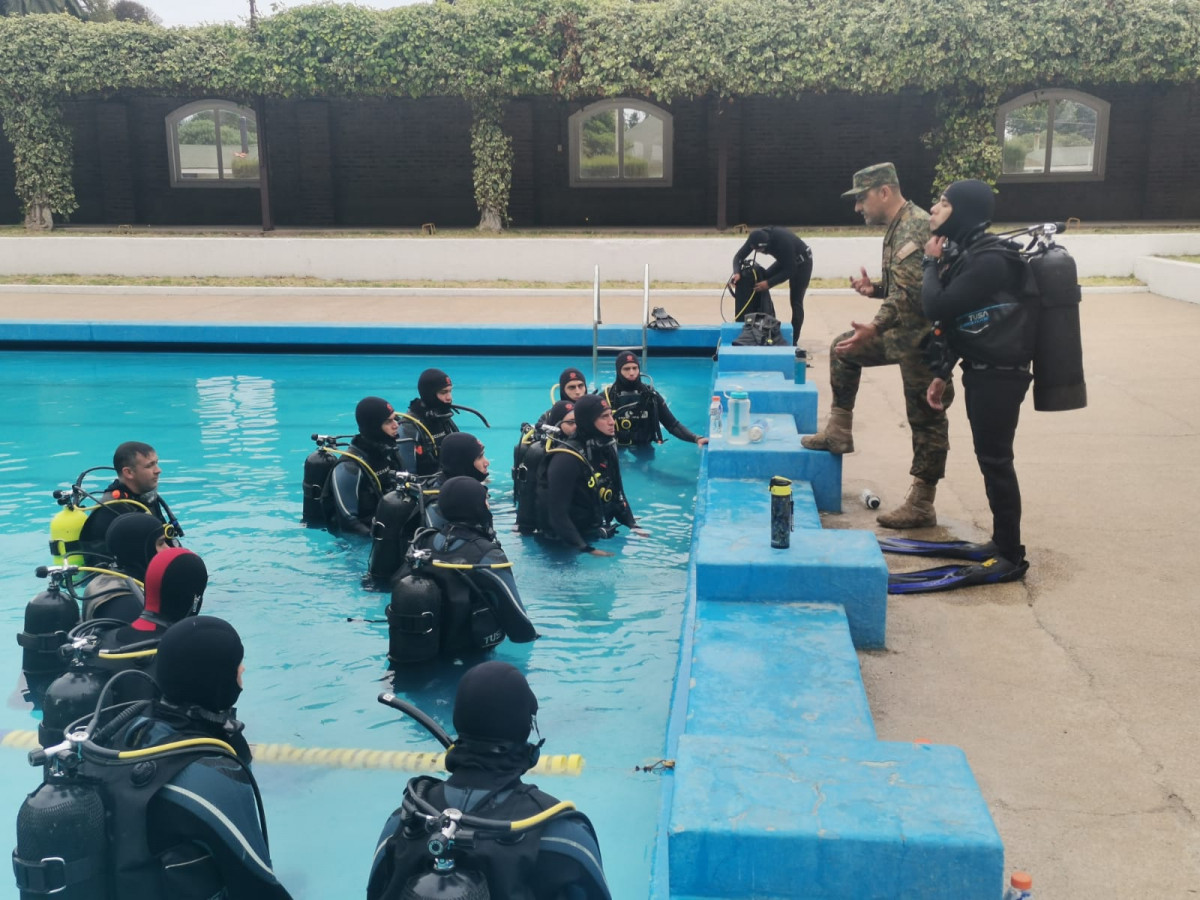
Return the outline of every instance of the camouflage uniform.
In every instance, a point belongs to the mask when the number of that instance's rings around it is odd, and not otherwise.
[[[833,406],[853,411],[863,368],[894,364],[900,367],[909,425],[912,433],[913,459],[910,474],[933,484],[944,476],[948,445],[948,423],[945,411],[934,410],[927,404],[926,391],[933,377],[920,344],[930,330],[930,322],[923,317],[921,300],[923,248],[929,238],[929,215],[909,200],[889,225],[883,244],[883,279],[874,285],[874,295],[885,297],[873,321],[879,333],[853,354],[839,356],[832,347],[854,335],[852,330],[834,339],[830,354],[830,371]],[[942,402],[947,409],[954,398],[953,383],[949,378]]]

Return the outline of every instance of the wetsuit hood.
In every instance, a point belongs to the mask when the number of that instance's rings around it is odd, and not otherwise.
[[[460,680],[454,705],[453,722],[458,737],[446,756],[446,768],[450,771],[473,769],[496,773],[522,773],[536,762],[538,746],[527,743],[535,724],[538,702],[522,673],[510,664],[493,660],[474,666]]]
[[[612,440],[609,436],[603,434],[596,429],[595,422],[605,410],[610,409],[609,401],[598,395],[590,394],[582,397],[575,403],[575,409],[577,428],[576,437],[581,442],[594,439],[601,441]]]
[[[770,239],[770,232],[764,228],[752,230],[748,236],[748,243],[758,251],[765,251],[769,245]]]
[[[576,408],[576,401],[564,400],[559,400],[552,406],[547,415],[546,424],[553,426],[558,426],[569,413]]]
[[[244,649],[239,636],[233,626],[221,619],[208,616],[194,616],[182,620],[169,628],[160,641],[156,658],[156,678],[166,701],[179,706],[195,705],[216,714],[233,708],[242,690],[238,683],[238,670],[244,658]]]
[[[642,386],[640,375],[641,364],[639,358],[633,351],[625,350],[618,354],[615,361],[616,369],[616,379],[613,385],[617,391],[626,392],[639,390]],[[622,367],[632,362],[639,366],[639,377],[631,381],[626,379],[621,373]]]
[[[145,580],[145,612],[131,625],[137,631],[153,631],[157,625],[171,624],[199,612],[208,580],[207,569],[202,559],[191,551],[181,548],[167,548],[157,554],[148,565]]]
[[[395,411],[392,405],[385,399],[373,396],[369,396],[361,400],[356,407],[355,416],[359,434],[371,441],[382,441],[386,438],[391,439],[381,431],[382,425],[394,416]]]
[[[484,454],[484,445],[474,436],[465,432],[454,432],[443,439],[440,449],[441,470],[447,479],[460,476],[469,477],[481,482],[487,477],[474,466],[475,461]]]
[[[950,216],[937,228],[933,230],[933,234],[945,237],[962,247],[968,246],[990,225],[994,212],[994,192],[987,183],[974,179],[953,182],[943,193],[952,208]]]
[[[451,378],[443,371],[435,368],[423,370],[418,379],[418,393],[421,400],[427,408],[436,413],[446,414],[452,411],[450,405],[439,400],[437,395],[439,391],[452,386]]]
[[[560,392],[560,396],[565,397],[566,387],[568,383],[576,381],[582,382],[586,389],[587,380],[581,371],[573,367],[565,369],[561,374],[558,381]]]
[[[109,552],[115,559],[122,572],[142,581],[146,578],[147,568],[155,555],[157,540],[164,535],[164,525],[158,518],[147,513],[131,512],[117,516],[106,532],[105,539]]]
[[[487,490],[480,482],[467,476],[458,476],[447,479],[439,488],[437,505],[441,514],[448,522],[488,531],[492,530],[492,514],[487,504]]]

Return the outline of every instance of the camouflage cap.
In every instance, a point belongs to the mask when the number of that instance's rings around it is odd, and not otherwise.
[[[884,162],[867,167],[854,173],[852,189],[843,193],[841,197],[855,197],[871,189],[886,185],[899,185],[898,179],[894,165],[890,162]]]

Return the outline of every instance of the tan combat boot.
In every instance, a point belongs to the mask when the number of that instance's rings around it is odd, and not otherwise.
[[[932,526],[937,524],[936,512],[933,504],[936,492],[936,484],[929,484],[915,477],[913,483],[902,505],[891,511],[877,516],[877,522],[884,527],[895,529],[906,529]]]
[[[839,455],[854,452],[852,429],[853,413],[849,410],[833,407],[823,431],[801,438],[802,447],[813,450],[825,450],[835,455]]]

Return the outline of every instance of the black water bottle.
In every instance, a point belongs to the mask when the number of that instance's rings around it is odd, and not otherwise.
[[[791,480],[780,476],[773,476],[770,481],[771,509],[771,547],[779,549],[790,547],[790,534],[793,528],[793,504]]]

